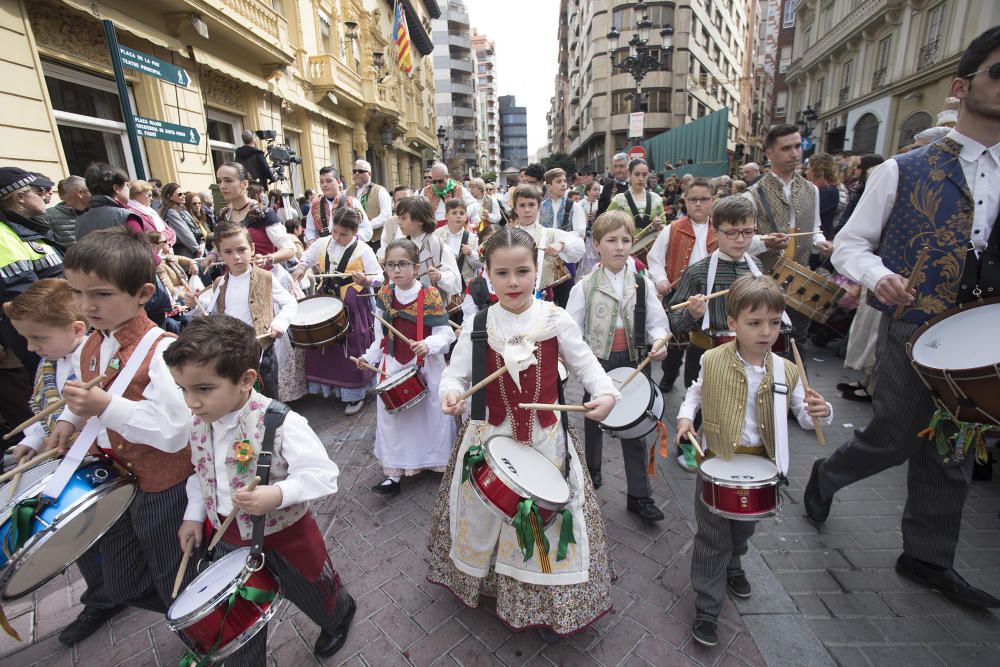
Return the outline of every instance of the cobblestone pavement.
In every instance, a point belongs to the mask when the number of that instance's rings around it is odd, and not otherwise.
[[[613,611],[577,636],[547,646],[535,632],[513,634],[487,610],[463,608],[447,591],[426,582],[426,535],[441,475],[405,481],[401,495],[388,501],[367,490],[382,477],[372,453],[375,411],[371,401],[357,418],[344,418],[340,405],[310,397],[293,406],[308,417],[341,469],[341,492],[314,507],[335,564],[359,605],[346,647],[324,664],[384,666],[393,665],[716,665],[730,667],[745,665],[948,665],[995,664],[1000,653],[1000,617],[964,609],[895,575],[893,564],[901,548],[899,521],[905,496],[905,472],[893,469],[838,493],[829,522],[820,530],[803,518],[801,496],[813,459],[824,454],[813,435],[793,425],[790,481],[780,518],[760,522],[745,564],[755,591],[751,600],[724,606],[719,645],[710,651],[694,644],[688,635],[694,607],[689,578],[693,517],[693,479],[670,460],[659,460],[653,494],[666,515],[666,521],[647,526],[625,511],[624,473],[618,443],[605,439],[604,486],[599,492],[617,571]],[[75,566],[31,596],[4,606],[25,643],[0,636],[0,664],[20,667],[76,665],[176,665],[185,649],[157,614],[129,609],[73,649],[58,644],[55,634],[78,614],[82,584]],[[968,580],[1000,596],[1000,483],[975,483],[966,508],[957,565]],[[828,350],[809,353],[811,382],[835,404],[835,424],[827,429],[829,451],[870,418],[870,406],[841,400],[833,385],[854,378]],[[297,610],[288,606],[270,628],[270,662],[280,667],[318,665],[311,648],[319,630]],[[679,389],[666,396],[670,427],[683,393]],[[570,385],[570,399],[579,399],[580,389]]]

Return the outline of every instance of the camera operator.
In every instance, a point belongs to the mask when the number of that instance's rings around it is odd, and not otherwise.
[[[235,155],[236,161],[242,164],[251,178],[251,182],[256,182],[266,187],[277,180],[267,161],[264,151],[255,146],[255,133],[246,129],[241,135],[244,145],[236,150]]]

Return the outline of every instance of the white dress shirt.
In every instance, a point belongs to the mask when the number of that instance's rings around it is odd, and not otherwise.
[[[512,223],[514,227],[518,227],[531,234],[538,247],[543,248],[555,243],[561,243],[565,245],[558,256],[565,262],[574,263],[583,258],[586,250],[583,239],[575,233],[567,232],[560,229],[541,227],[536,221],[529,225],[520,225]]]
[[[471,194],[468,188],[461,184],[462,199],[465,204],[469,219],[478,222],[478,216],[473,220],[473,213],[477,208],[475,199]],[[437,205],[435,211],[435,220],[442,221],[446,219],[446,201],[443,199],[438,199]]]
[[[363,242],[367,242],[371,240],[373,232],[372,223],[357,198],[350,197],[344,206],[350,206],[360,214],[361,220],[356,237]],[[311,207],[306,219],[305,234],[307,240],[312,241],[320,237],[318,221],[313,219]],[[332,227],[332,218],[336,211],[336,201],[327,199],[330,212],[330,221],[329,223]],[[348,197],[345,193],[341,197]],[[391,211],[391,199],[390,201],[390,209]]]
[[[64,383],[74,374],[73,357],[76,351],[69,354],[56,360],[55,363],[55,378],[56,388],[61,399]],[[44,440],[47,436],[41,421],[32,424],[23,431],[23,439],[19,444],[25,445],[37,451],[39,450]],[[77,348],[82,347],[82,342]]]
[[[249,289],[252,271],[248,270],[238,277],[230,273],[225,274],[218,286],[227,283],[225,298],[225,313],[253,326],[253,322],[249,302]],[[297,310],[297,301],[280,283],[276,277],[272,277],[271,284],[274,315],[270,327],[284,333]],[[215,285],[202,293],[198,298],[208,314],[214,313],[217,298]]]
[[[775,173],[771,172],[762,178],[774,178],[782,185],[784,196],[789,205],[789,211],[788,234],[795,233],[800,226],[807,232],[811,227],[814,232],[813,237],[799,237],[803,241],[809,238],[814,245],[826,240],[822,232],[820,222],[820,215],[819,192],[817,186],[811,182],[807,182],[807,186],[813,190],[814,210],[811,221],[797,221],[795,210],[791,205],[792,199],[792,184],[794,176],[787,182],[781,179]],[[764,239],[764,235],[757,234],[753,238],[748,250],[748,254],[757,256],[768,251]],[[752,192],[748,189],[740,195],[754,204],[756,211],[757,203]]]
[[[562,220],[564,215],[563,210],[566,205],[572,206],[570,217],[572,224],[573,233],[577,235],[581,238],[585,238],[587,226],[587,218],[584,209],[576,202],[572,202],[568,197],[568,192],[558,199],[549,198],[553,211],[553,227],[561,229]]]
[[[307,248],[300,261],[300,266],[306,269],[318,266],[323,248],[327,248],[327,272],[335,272],[348,246],[341,245],[330,236],[329,244],[318,242],[313,243]],[[351,260],[360,256],[365,274],[374,274],[367,277],[371,280],[379,282],[383,270],[375,254],[367,244],[359,241],[352,253]]]
[[[646,284],[646,313],[645,317],[646,343],[650,348],[654,341],[664,338],[669,331],[669,322],[662,303],[650,279],[642,277]],[[585,331],[587,312],[587,288],[584,283],[579,282],[574,285],[568,298],[566,310],[582,332]],[[595,268],[604,272],[616,294],[620,305],[623,300],[626,276],[630,281],[634,272],[625,267],[619,273],[614,273],[605,267]],[[617,313],[615,328],[624,328],[624,322],[620,307]]]
[[[476,200],[475,211],[469,211],[470,220],[474,217],[482,224],[484,217],[489,224],[497,224],[501,221],[501,216],[499,199],[499,195],[491,197],[492,203],[492,209],[487,211],[483,208],[485,197],[481,200]]]
[[[465,230],[461,230],[457,233],[453,233],[447,225],[435,230],[435,235],[442,241],[443,245],[453,253],[456,259],[456,266],[461,255],[462,237]],[[483,266],[478,253],[478,236],[470,232],[468,238],[467,243],[471,249],[471,254],[465,257],[464,266],[472,270],[473,276]]]
[[[869,175],[864,192],[850,218],[837,235],[832,260],[837,270],[874,291],[879,279],[892,274],[877,254],[884,229],[895,203],[899,181],[899,168],[895,159],[890,159],[880,165]],[[972,241],[978,253],[985,247],[1000,209],[1000,142],[988,148],[954,129],[946,136],[963,145],[959,158],[964,176],[973,199]]]
[[[281,455],[288,464],[288,473],[285,479],[268,483],[279,488],[283,494],[279,509],[320,498],[337,492],[338,467],[329,457],[324,447],[304,417],[294,411],[289,411],[279,431],[281,435]],[[243,408],[222,417],[211,425],[214,469],[216,485],[216,510],[219,515],[228,516],[232,511],[232,493],[225,461],[235,442],[243,439],[244,435],[239,424]],[[197,474],[192,474],[186,482],[187,504],[183,520],[204,521],[207,516],[205,502]],[[261,443],[253,443],[256,449]]]
[[[421,249],[420,255],[421,263],[417,274],[424,272],[429,266],[434,266],[441,271],[442,276],[436,285],[448,296],[461,293],[461,277],[454,254],[445,250],[442,243],[440,256],[434,256],[429,241],[429,235],[424,233],[414,236],[407,237]]]
[[[744,420],[740,444],[744,446],[762,446],[759,423],[756,412],[756,395],[765,376],[765,366],[755,366],[750,364],[737,352],[738,357],[747,376],[747,390]],[[693,420],[700,406],[704,370],[702,361],[698,378],[688,389],[676,418]],[[807,413],[803,385],[800,379],[789,392],[789,404],[800,426],[807,430],[813,430],[812,417]],[[821,419],[821,424],[828,425],[833,421],[832,405],[826,403],[830,411],[828,416]],[[763,363],[770,364],[766,356]],[[783,363],[791,363],[782,358]]]
[[[657,237],[647,254],[647,264],[649,268],[649,274],[655,284],[668,278],[666,268],[666,260],[669,249],[669,240],[670,236],[669,225],[665,225],[664,229]],[[692,265],[708,256],[707,239],[710,223],[707,219],[704,223],[697,223],[690,221],[695,234],[695,243],[687,266]]]
[[[106,429],[113,430],[130,442],[146,445],[171,453],[181,451],[189,442],[191,414],[176,383],[163,360],[163,352],[176,340],[170,336],[160,340],[155,346],[149,368],[149,382],[142,391],[143,400],[135,401],[119,396],[111,396],[111,401],[102,414],[94,418],[105,428],[98,433],[97,444],[104,449],[112,449]],[[97,366],[98,372],[106,368],[122,346],[112,332],[105,336],[100,347]],[[79,428],[88,420],[75,414],[67,407],[61,414],[59,421],[67,421]],[[73,372],[79,379],[82,350],[84,346],[80,345],[74,353],[72,359]]]
[[[294,248],[294,242],[283,224],[271,224],[265,228],[268,238],[277,249]]]

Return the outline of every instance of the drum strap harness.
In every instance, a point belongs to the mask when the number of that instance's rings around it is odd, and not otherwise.
[[[548,555],[550,544],[542,528],[543,522],[538,508],[530,498],[520,501],[513,523],[524,561],[530,560],[534,552],[535,543],[539,544],[539,560],[543,573],[552,573]],[[473,346],[472,379],[473,385],[486,376],[488,337],[486,325],[489,310],[483,310],[475,315],[471,338]],[[569,543],[575,544],[572,514],[568,508],[562,511],[562,521],[557,549],[557,562],[566,559]],[[466,483],[472,469],[485,460],[481,444],[477,443],[468,448],[463,460],[462,482]],[[485,387],[471,397],[470,421],[486,421]],[[567,412],[561,412],[565,450],[565,478],[569,476],[570,462]],[[561,383],[558,389],[559,403],[565,403]]]
[[[358,241],[354,240],[351,245],[346,248],[339,261],[336,270],[339,273],[345,273],[348,265],[356,248]],[[327,278],[335,290],[338,290],[353,280],[346,277],[341,278]],[[323,254],[324,260],[329,258],[329,250],[330,246],[333,242],[332,237],[328,237],[327,244]],[[320,268],[321,272],[326,272],[326,261]]]
[[[464,266],[466,260],[465,256],[461,251],[461,247],[460,247],[459,252],[457,258],[457,265],[460,276]],[[468,229],[463,230],[460,246],[466,245],[469,239],[469,233]],[[464,280],[463,282],[463,288],[465,287]]]
[[[640,216],[639,210],[636,204],[629,187],[625,192],[625,198],[633,217],[636,221],[636,228],[642,228],[648,225],[651,221],[652,199],[652,193],[647,190],[646,194],[645,209],[644,213]],[[644,224],[638,224],[641,220]]]
[[[775,462],[781,477],[784,480],[788,470],[789,462],[787,423],[788,419],[787,408],[787,400],[789,389],[784,380],[785,376],[784,367],[785,361],[777,355],[769,352],[774,397],[773,395],[774,442]]]

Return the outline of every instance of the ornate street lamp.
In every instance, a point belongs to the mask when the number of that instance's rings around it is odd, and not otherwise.
[[[388,75],[388,69],[384,72],[382,71],[384,66],[383,53],[384,52],[376,51],[372,53],[373,59],[373,68],[375,75],[375,79],[378,84],[381,84]]]
[[[384,121],[380,131],[382,144],[387,148],[392,145],[394,138],[394,133],[392,128],[387,121]]]
[[[798,126],[802,137],[806,138],[810,137],[818,119],[818,113],[809,105],[806,109],[798,114]]]
[[[446,158],[445,157],[445,150],[447,134],[445,129],[442,124],[437,131],[437,135],[441,151],[441,160],[444,164]]]
[[[673,30],[671,26],[666,26],[660,32],[663,53],[662,60],[653,55],[648,44],[651,34],[652,22],[649,18],[647,6],[641,0],[633,7],[636,20],[635,32],[628,43],[629,54],[618,63],[615,63],[615,53],[619,47],[621,34],[617,26],[613,26],[607,35],[609,54],[613,68],[630,74],[636,82],[636,91],[634,97],[633,111],[641,111],[641,82],[648,73],[661,69],[666,66],[672,49]]]

